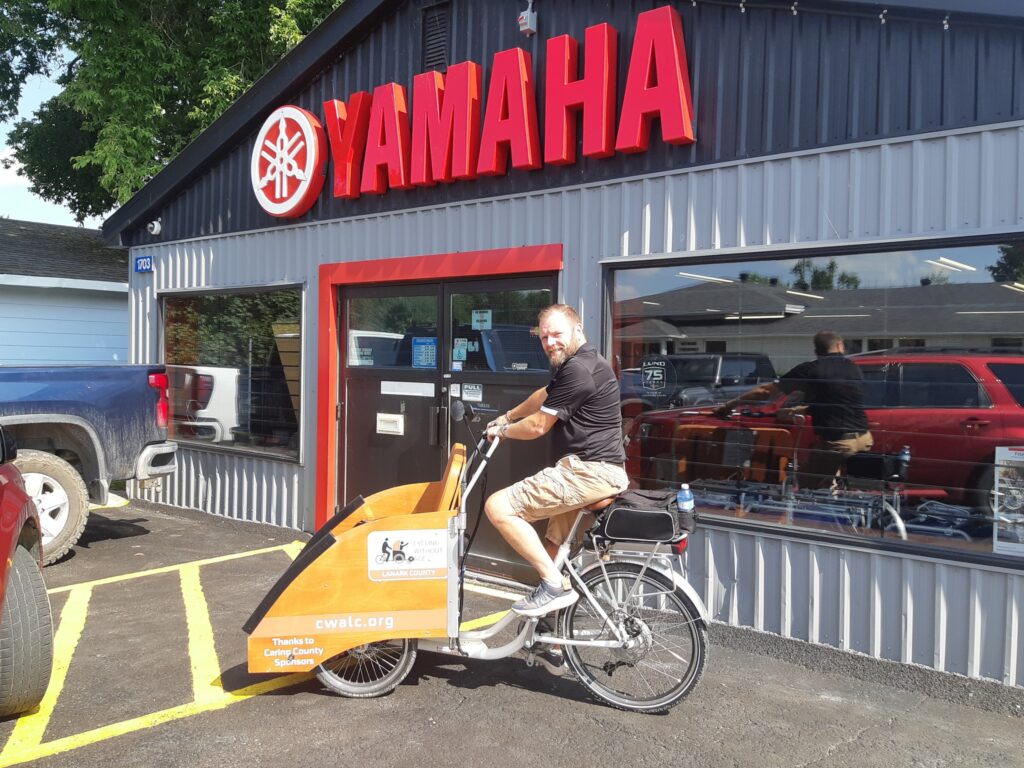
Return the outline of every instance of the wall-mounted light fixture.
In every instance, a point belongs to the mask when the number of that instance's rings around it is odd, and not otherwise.
[[[528,8],[518,14],[518,23],[520,31],[529,37],[537,33],[537,14],[533,7],[533,0],[528,0]]]

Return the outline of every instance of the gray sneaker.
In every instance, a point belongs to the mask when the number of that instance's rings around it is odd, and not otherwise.
[[[574,604],[578,599],[578,594],[572,589],[553,588],[542,582],[527,596],[513,604],[511,608],[515,613],[525,616],[540,617]]]

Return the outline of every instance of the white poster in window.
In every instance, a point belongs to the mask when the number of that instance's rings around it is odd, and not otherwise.
[[[996,447],[995,462],[993,541],[993,548],[996,553],[1024,556],[1024,447]]]
[[[472,330],[490,330],[492,327],[492,310],[488,309],[482,310],[472,310],[471,316]]]

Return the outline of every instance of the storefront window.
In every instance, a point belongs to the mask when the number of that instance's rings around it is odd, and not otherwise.
[[[1017,341],[1024,332],[1024,243],[714,264],[679,263],[613,271],[612,355],[620,381],[630,474],[643,486],[690,484],[704,513],[973,551],[1024,556],[1024,482],[1017,482],[1017,462],[1024,468],[1024,410],[1021,403],[1024,356]],[[814,337],[824,330],[841,339],[852,366],[840,382],[827,368],[791,369],[816,359]],[[850,404],[850,388],[864,401],[862,409]]]
[[[537,333],[537,318],[540,310],[552,303],[552,292],[547,289],[529,290],[496,290],[453,293],[451,297],[451,315],[452,319],[450,359],[453,371],[477,372],[483,371],[535,373],[550,374],[550,365]]]
[[[170,380],[171,417],[168,435],[173,439],[250,450],[297,458],[299,454],[299,425],[301,421],[301,293],[298,288],[259,293],[169,297],[164,300],[165,359]]]
[[[350,367],[406,368],[437,369],[438,308],[436,295],[397,295],[393,296],[354,296],[349,299],[347,323],[348,345],[346,364]]]

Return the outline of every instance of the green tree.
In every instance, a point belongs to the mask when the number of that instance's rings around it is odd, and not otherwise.
[[[797,278],[793,286],[801,289],[828,290],[843,289],[855,289],[860,287],[860,278],[856,274],[843,271],[839,271],[837,262],[834,258],[829,260],[824,266],[819,266],[810,258],[797,260],[790,272]]]
[[[1016,244],[999,246],[1000,256],[996,263],[986,267],[995,281],[1002,282],[1024,281],[1024,245]]]
[[[758,272],[742,272],[740,275],[741,282],[745,282],[755,284],[759,284],[770,285],[773,278]]]
[[[10,139],[14,159],[42,197],[70,205],[79,218],[94,214],[103,197],[94,189],[97,184],[116,202],[123,203],[228,107],[247,88],[342,1],[339,0],[126,0],[8,0],[0,14],[0,41],[7,43],[0,57],[0,115],[12,115],[26,77],[60,71],[59,83],[65,88],[55,103],[48,103],[31,118],[17,123]],[[55,182],[55,165],[83,173],[68,173],[62,185]],[[66,146],[61,137],[70,131],[87,145]]]
[[[940,271],[935,271],[927,275],[925,279],[929,281],[929,284],[936,285],[945,285],[950,283],[950,276],[948,272]]]
[[[99,216],[112,208],[116,201],[114,196],[100,184],[100,170],[94,165],[77,167],[73,159],[90,150],[96,140],[96,134],[84,128],[81,114],[68,105],[63,96],[57,96],[44,103],[36,113],[36,122],[20,121],[9,134],[8,143],[17,149],[17,156],[22,162],[20,173],[30,179],[30,191],[45,199],[64,205],[75,212],[79,223],[88,216]],[[12,158],[3,163],[9,167],[15,164]],[[53,151],[58,146],[63,151]]]
[[[17,107],[25,81],[33,75],[51,75],[61,60],[61,51],[74,35],[67,18],[54,10],[48,0],[5,0],[0,6],[0,74],[0,121],[7,121],[17,114]]]
[[[837,281],[837,288],[845,290],[854,290],[859,288],[861,283],[859,276],[853,273],[843,271],[838,274]]]

